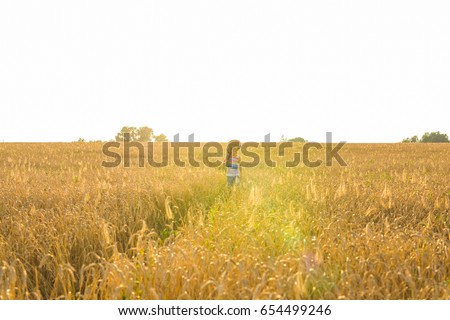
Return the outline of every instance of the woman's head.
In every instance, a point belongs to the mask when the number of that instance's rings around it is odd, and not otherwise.
[[[237,151],[241,148],[241,144],[239,140],[230,140],[227,146],[227,155],[233,153],[237,153]]]

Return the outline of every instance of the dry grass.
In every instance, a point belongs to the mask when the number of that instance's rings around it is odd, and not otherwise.
[[[224,173],[218,169],[200,168],[102,168],[101,144],[76,143],[72,144],[0,144],[0,299],[357,299],[450,299],[450,163],[450,145],[440,144],[347,145],[342,153],[349,167],[289,168],[270,168],[263,166],[246,170],[242,185],[235,190],[226,190]]]

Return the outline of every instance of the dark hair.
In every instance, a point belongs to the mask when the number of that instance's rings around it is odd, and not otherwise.
[[[239,140],[232,140],[228,143],[227,148],[226,161],[226,165],[227,167],[231,167],[231,158],[233,149],[238,148],[240,148],[241,144]]]

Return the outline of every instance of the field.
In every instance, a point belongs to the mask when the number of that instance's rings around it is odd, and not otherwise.
[[[227,189],[223,169],[200,167],[131,168],[102,168],[102,145],[97,143],[68,143],[64,144],[0,144],[0,299],[450,299],[450,144],[347,144],[340,153],[349,165],[312,168],[301,166],[293,168],[260,166],[244,169],[242,183],[238,188]]]

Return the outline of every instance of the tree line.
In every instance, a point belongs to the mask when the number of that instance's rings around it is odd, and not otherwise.
[[[167,135],[161,134],[156,135],[153,129],[149,127],[145,126],[141,127],[133,127],[125,126],[115,135],[115,141],[119,141],[132,142],[132,141],[149,142],[153,141],[157,142],[168,141]],[[406,138],[401,141],[404,143],[446,143],[450,142],[448,135],[439,131],[435,132],[425,132],[420,139],[417,135]],[[282,136],[281,138],[281,142],[307,142],[307,140],[301,137],[289,138]],[[81,138],[77,142],[85,142],[85,139]]]
[[[433,132],[429,133],[429,132],[424,133],[420,139],[417,135],[403,139],[402,143],[442,143],[449,142],[449,139],[447,134],[441,133],[438,130],[437,132]]]

